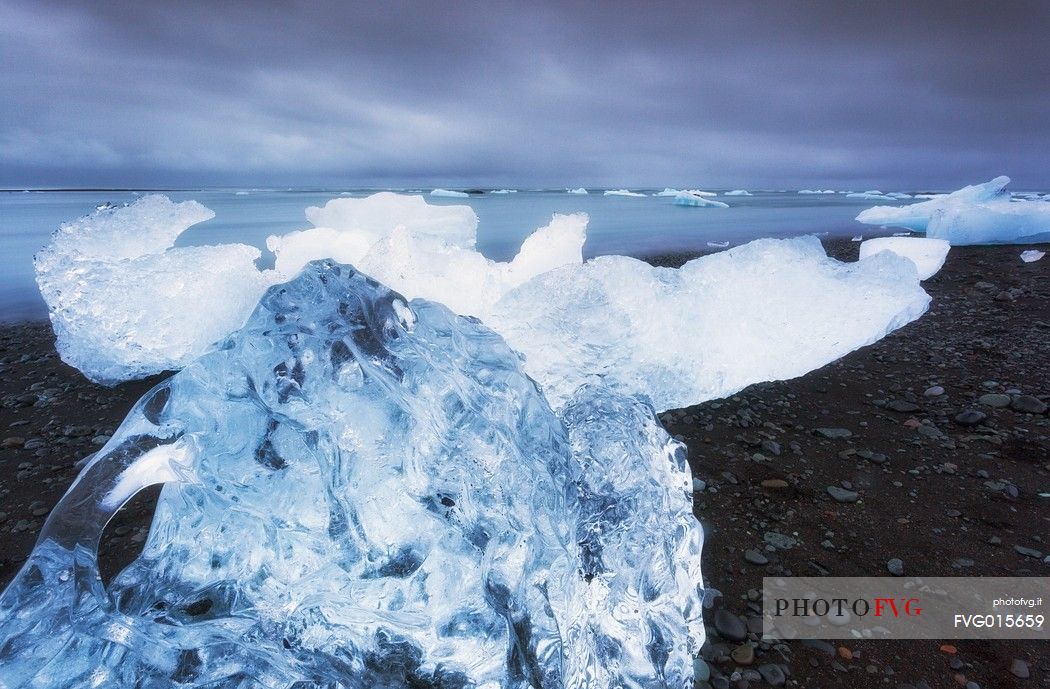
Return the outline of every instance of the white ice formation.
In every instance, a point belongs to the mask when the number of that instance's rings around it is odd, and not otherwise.
[[[620,189],[618,190],[607,190],[603,192],[604,196],[636,197],[646,197],[647,194],[635,192],[625,189]]]
[[[1030,263],[1041,260],[1045,255],[1044,251],[1029,249],[1021,252],[1020,257],[1023,262]]]
[[[582,187],[577,187],[579,188],[567,189],[565,193],[576,195],[586,195],[589,193],[587,189]]]
[[[436,188],[431,191],[429,195],[436,197],[466,198],[470,196],[466,192]]]
[[[751,196],[751,193],[749,191],[741,189],[736,189],[725,192],[724,196]]]

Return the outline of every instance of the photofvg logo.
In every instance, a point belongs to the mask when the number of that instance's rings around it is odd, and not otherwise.
[[[1029,639],[1050,640],[1050,577],[768,577],[763,580],[764,637],[774,639],[808,639],[871,638],[904,639]]]

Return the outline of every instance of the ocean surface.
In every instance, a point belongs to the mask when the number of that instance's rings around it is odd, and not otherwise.
[[[752,191],[752,196],[716,196],[730,208],[698,208],[674,206],[672,197],[638,197],[604,196],[600,189],[587,195],[568,194],[564,191],[522,191],[504,194],[473,194],[468,198],[425,197],[429,204],[469,204],[479,216],[478,249],[492,260],[510,260],[526,235],[548,223],[553,213],[586,212],[590,218],[584,251],[587,257],[612,253],[643,257],[675,252],[710,251],[715,244],[737,245],[760,237],[784,237],[808,234],[846,236],[878,232],[853,220],[859,210],[886,202],[847,198],[842,194],[799,194],[794,191]],[[0,191],[0,306],[0,322],[45,318],[47,312],[34,280],[32,258],[61,223],[93,212],[98,204],[132,202],[146,191]],[[273,260],[265,248],[266,236],[310,227],[303,210],[341,196],[363,197],[375,191],[206,189],[158,192],[177,200],[195,199],[216,212],[216,218],[190,228],[178,239],[177,246],[240,242],[263,248],[264,262]],[[425,193],[430,190],[405,190]]]

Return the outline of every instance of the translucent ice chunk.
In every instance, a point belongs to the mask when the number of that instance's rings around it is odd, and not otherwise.
[[[479,322],[420,299],[410,303],[351,268],[325,261],[309,264],[295,281],[270,288],[245,326],[143,398],[49,516],[34,552],[0,599],[0,685],[7,687],[381,687],[688,687],[692,681],[692,655],[703,642],[700,554],[703,536],[691,509],[691,480],[682,445],[668,437],[645,402],[598,385],[582,387],[555,415],[504,340]],[[98,577],[97,548],[105,523],[137,489],[165,481],[145,551],[105,589]]]
[[[914,263],[918,271],[920,280],[925,280],[936,274],[943,265],[950,249],[950,245],[946,240],[916,237],[883,237],[863,241],[859,248],[859,258],[862,260],[881,251],[888,251],[909,259]]]
[[[110,383],[183,367],[213,343],[243,323],[268,285],[254,265],[261,252],[243,244],[171,248],[178,235],[190,226],[213,217],[214,213],[195,202],[173,203],[164,196],[149,195],[126,207],[104,207],[95,213],[62,226],[35,259],[37,283],[48,306],[59,355],[95,382]]]
[[[658,268],[628,257],[598,257],[579,267],[563,267],[535,278],[503,297],[488,322],[525,356],[525,370],[541,383],[551,404],[559,407],[583,382],[600,380],[616,390],[647,393],[658,410],[682,407],[731,394],[754,382],[791,378],[817,368],[921,316],[929,303],[912,261],[884,251],[854,264],[828,258],[817,238],[805,237],[787,240],[760,240],[691,261],[679,269]]]
[[[1038,261],[1045,256],[1045,251],[1034,250],[1026,250],[1021,252],[1020,257],[1023,262],[1030,263]]]

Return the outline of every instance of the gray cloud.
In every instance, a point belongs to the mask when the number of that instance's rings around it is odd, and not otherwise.
[[[328,184],[693,184],[791,187],[817,184],[947,187],[1009,173],[1018,187],[1050,187],[1050,90],[1049,3],[962,3],[725,2],[721,3],[394,3],[254,2],[248,3],[0,2],[0,185]]]

